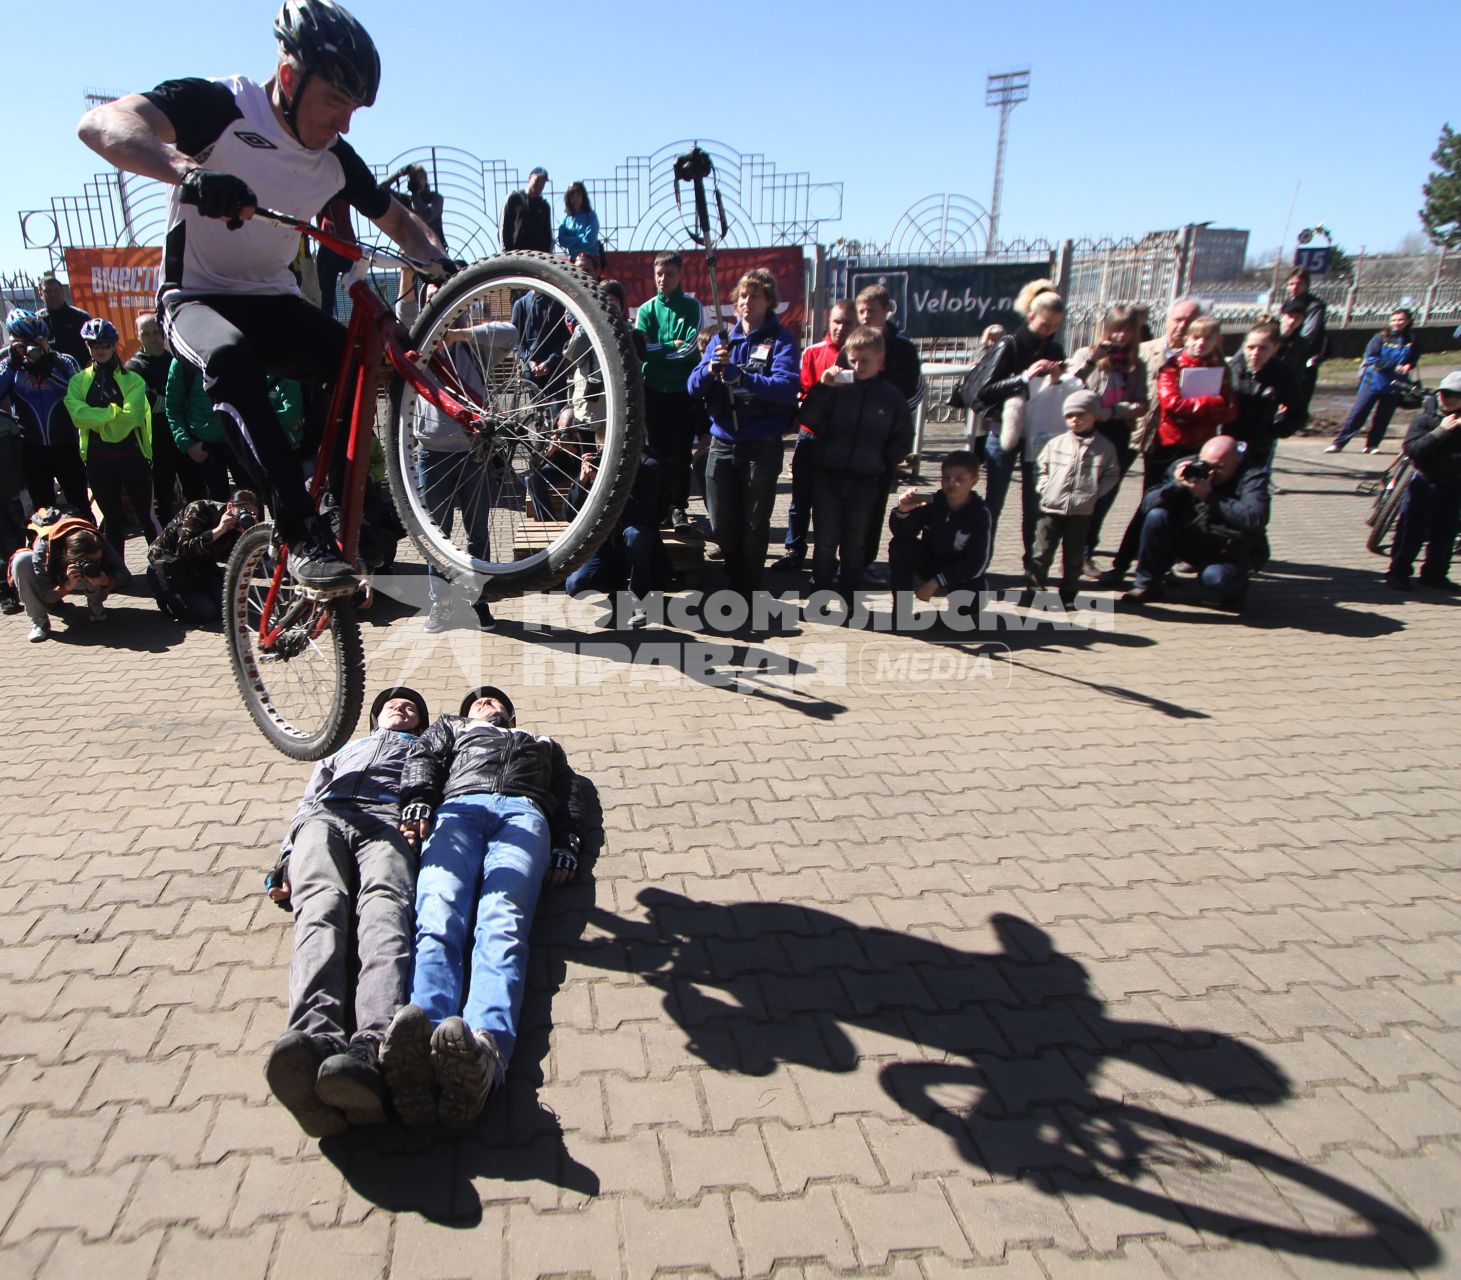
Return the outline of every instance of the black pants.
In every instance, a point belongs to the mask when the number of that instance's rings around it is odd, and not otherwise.
[[[96,504],[102,513],[101,534],[119,555],[124,554],[127,524],[122,500],[125,493],[149,545],[159,531],[152,510],[152,477],[150,465],[133,435],[118,444],[104,444],[98,440],[91,441],[85,466],[86,473]]]
[[[1154,445],[1145,453],[1142,490],[1144,494],[1164,483],[1171,464],[1180,458],[1193,454],[1197,451],[1182,445],[1163,445],[1159,443]],[[1144,514],[1139,504],[1128,525],[1113,563],[1113,570],[1124,574],[1137,559],[1144,520]]]
[[[164,418],[160,412],[153,417],[152,446],[152,473],[154,506],[159,524],[165,526],[179,510],[176,495],[180,485],[184,503],[206,496],[206,484],[201,466],[178,449]]]
[[[316,267],[321,296],[321,308],[325,315],[336,318],[338,305],[338,281],[341,275],[349,271],[353,264],[350,260],[322,245],[318,250],[316,256]]]
[[[1116,450],[1120,476],[1123,481],[1139,455],[1131,443],[1134,425],[1130,420],[1113,419],[1106,423],[1097,423],[1096,430],[1113,444]],[[1085,551],[1086,556],[1094,554],[1098,547],[1104,519],[1115,502],[1120,486],[1120,482],[1111,491],[1098,499],[1088,527]]]
[[[748,594],[760,589],[767,550],[771,516],[783,455],[782,439],[778,437],[733,443],[717,438],[713,440],[707,461],[706,494],[713,528],[724,553],[725,568],[732,589]]]
[[[665,393],[645,387],[646,430],[649,447],[661,464],[668,506],[683,511],[688,504],[693,443],[699,419],[695,403],[687,393]]]
[[[236,469],[266,496],[283,537],[291,542],[301,536],[313,513],[304,484],[302,469],[266,393],[266,375],[333,381],[338,373],[345,342],[345,328],[298,296],[214,296],[178,300],[174,294],[163,301],[163,326],[175,355],[200,369],[225,431]]]
[[[149,565],[145,575],[163,612],[176,621],[198,625],[216,625],[222,617],[222,599],[225,580],[223,569],[215,565],[185,567],[175,564],[171,567],[164,565]]]
[[[882,476],[860,476],[848,472],[817,469],[813,481],[813,514],[818,534],[813,550],[813,585],[818,591],[838,585],[845,591],[857,590],[867,565],[866,552],[868,522],[881,507],[880,498],[884,496]]]
[[[864,531],[864,568],[878,560],[887,520],[887,503],[895,482],[895,474],[891,471],[879,478],[877,491],[867,513],[867,520]]]
[[[27,488],[35,508],[48,507],[56,501],[55,491],[58,485],[65,503],[79,512],[89,515],[90,504],[87,495],[87,477],[74,430],[64,431],[58,428],[53,433],[50,446],[41,444],[37,438],[27,437],[24,442],[23,465]]]

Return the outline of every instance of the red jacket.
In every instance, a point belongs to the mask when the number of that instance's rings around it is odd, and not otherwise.
[[[832,345],[829,340],[825,339],[808,347],[802,353],[800,368],[801,393],[804,398],[811,389],[819,383],[821,376],[826,369],[836,364],[842,347]]]
[[[1160,411],[1157,433],[1158,443],[1163,446],[1179,446],[1196,451],[1209,440],[1216,436],[1220,427],[1234,421],[1237,415],[1237,401],[1228,376],[1224,371],[1223,395],[1183,398],[1180,389],[1181,369],[1204,366],[1205,362],[1191,356],[1184,350],[1162,367],[1158,381],[1158,396]]]

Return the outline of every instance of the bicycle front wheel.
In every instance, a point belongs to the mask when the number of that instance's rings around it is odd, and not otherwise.
[[[303,595],[286,570],[277,576],[278,554],[271,524],[260,524],[241,535],[225,568],[224,623],[231,665],[243,700],[258,728],[276,749],[297,760],[316,761],[341,747],[352,735],[363,705],[365,674],[363,648],[353,601],[347,598],[322,602]]]
[[[516,252],[479,263],[461,272],[440,290],[412,330],[412,344],[424,369],[475,415],[466,427],[447,418],[411,380],[395,379],[384,443],[388,477],[404,525],[419,551],[439,572],[472,591],[492,596],[557,584],[610,534],[629,496],[644,442],[641,366],[627,325],[592,278],[548,255]]]

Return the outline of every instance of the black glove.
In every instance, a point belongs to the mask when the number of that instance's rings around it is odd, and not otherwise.
[[[434,815],[434,807],[429,803],[422,801],[415,801],[404,806],[401,811],[401,822],[414,824],[421,822],[432,823]]]
[[[232,174],[196,168],[186,174],[181,184],[181,203],[195,205],[204,217],[226,218],[229,229],[237,229],[242,226],[241,210],[246,207],[258,207],[258,198],[247,183]]]
[[[574,851],[565,847],[560,847],[552,851],[550,867],[552,871],[567,870],[570,878],[577,873],[578,866],[578,859]]]

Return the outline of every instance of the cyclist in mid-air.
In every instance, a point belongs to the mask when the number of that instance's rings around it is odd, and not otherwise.
[[[174,355],[198,367],[222,421],[235,461],[269,498],[280,533],[290,547],[292,572],[300,585],[329,593],[354,587],[354,570],[342,560],[329,524],[315,512],[305,489],[301,467],[267,397],[266,375],[334,380],[342,360],[346,329],[303,298],[290,267],[299,245],[298,232],[250,218],[260,206],[308,221],[339,194],[412,257],[445,263],[445,248],[426,224],[380,185],[344,138],[356,109],[375,103],[380,79],[380,59],[370,36],[352,14],[331,0],[285,0],[274,23],[280,58],[274,76],[263,85],[243,77],[171,80],[88,111],[78,127],[81,139],[116,167],[171,184],[158,316]]]

